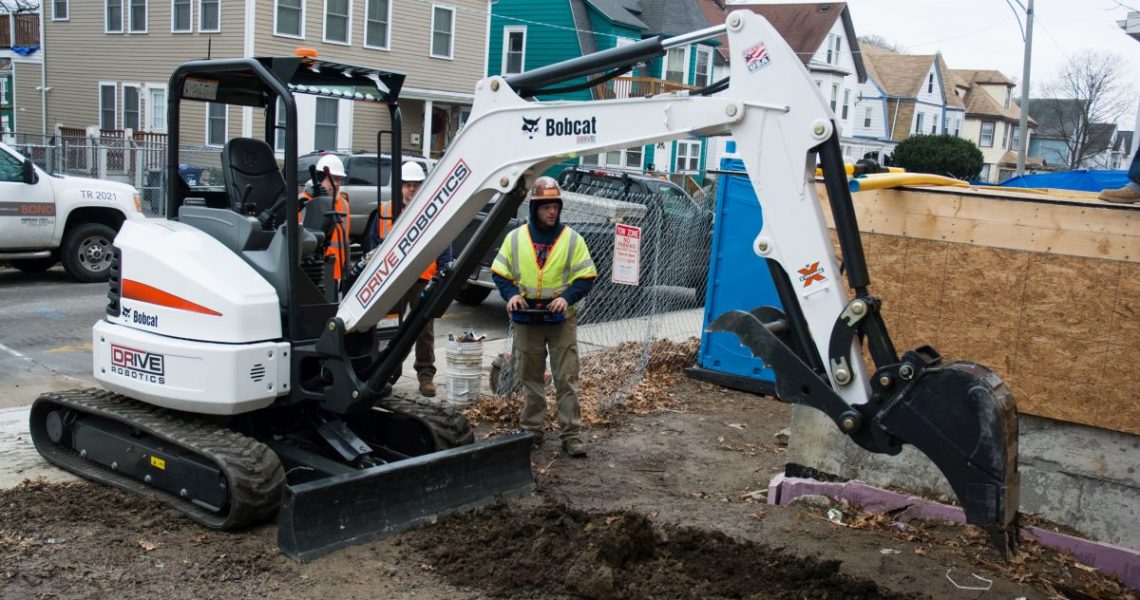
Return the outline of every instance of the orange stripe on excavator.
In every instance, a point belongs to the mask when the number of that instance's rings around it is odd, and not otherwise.
[[[122,294],[124,298],[141,301],[165,307],[216,316],[222,316],[222,313],[189,301],[159,289],[133,280],[125,279],[122,282]]]

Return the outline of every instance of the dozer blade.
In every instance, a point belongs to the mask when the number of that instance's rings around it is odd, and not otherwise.
[[[986,528],[994,545],[1004,557],[1016,551],[1018,534],[1017,513],[1019,505],[1018,440],[1018,418],[1012,394],[999,376],[983,366],[971,362],[958,361],[945,366],[929,367],[920,372],[912,388],[892,404],[888,404],[875,416],[873,426],[878,425],[889,434],[915,446],[933,461],[946,477],[962,505],[969,523]]]
[[[497,498],[528,493],[536,487],[530,465],[531,435],[523,433],[415,457],[351,473],[286,487],[279,517],[278,545],[281,551],[296,560],[306,562],[347,546],[371,541],[436,519],[445,514],[485,506]]]

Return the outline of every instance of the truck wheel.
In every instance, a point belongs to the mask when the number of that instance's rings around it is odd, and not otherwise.
[[[491,293],[491,288],[471,285],[467,286],[459,290],[456,296],[456,301],[463,305],[474,306],[480,305]]]
[[[84,283],[108,281],[113,253],[112,243],[116,234],[115,229],[100,223],[87,223],[75,227],[66,234],[61,253],[61,261],[65,269],[74,279]]]
[[[47,258],[15,260],[10,261],[11,266],[25,273],[31,274],[44,272],[59,262],[55,257]]]

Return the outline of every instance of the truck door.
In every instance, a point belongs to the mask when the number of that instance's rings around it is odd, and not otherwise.
[[[4,148],[0,148],[0,247],[7,249],[43,249],[51,246],[56,224],[56,209],[52,188],[47,178],[37,171],[34,183],[25,183],[23,177],[23,159]]]

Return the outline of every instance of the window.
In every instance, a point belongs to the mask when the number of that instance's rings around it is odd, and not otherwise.
[[[172,6],[171,29],[172,33],[187,33],[192,31],[192,0],[172,0]]]
[[[454,21],[455,10],[451,8],[433,5],[432,22],[432,35],[430,55],[433,57],[451,59],[453,55]]]
[[[984,164],[980,173],[979,178],[982,181],[989,181],[990,175],[990,171],[991,165],[987,164]]]
[[[207,108],[207,120],[206,145],[211,146],[224,146],[227,136],[227,105],[216,103],[208,103]]]
[[[275,21],[274,31],[276,35],[289,37],[304,38],[304,0],[276,0]]]
[[[350,43],[350,23],[351,5],[350,0],[325,0],[325,11],[324,42],[346,44]]]
[[[199,7],[199,32],[220,32],[220,0],[200,0]]]
[[[167,100],[166,88],[162,87],[149,87],[148,92],[148,130],[155,132],[165,132],[167,128],[166,118]]]
[[[116,103],[116,84],[100,84],[100,128],[109,130],[116,128],[116,116],[117,112]]]
[[[52,20],[63,21],[69,20],[69,4],[68,0],[54,0],[52,4],[53,9]]]
[[[138,131],[140,127],[141,105],[140,107],[141,98],[140,91],[138,86],[124,84],[123,89],[122,128],[134,131]]]
[[[147,0],[130,0],[129,25],[129,31],[132,33],[147,33]]]
[[[937,121],[934,122],[933,123],[932,121],[930,134],[933,135],[937,134]]]
[[[828,64],[832,64],[834,59],[834,40],[837,36],[833,34],[829,34],[827,41],[825,61]]]
[[[123,0],[106,0],[105,11],[105,33],[123,33]]]
[[[840,51],[842,40],[842,36],[836,35],[834,41],[834,64],[838,64],[840,61]]]
[[[23,163],[15,157],[5,152],[0,152],[0,181],[7,182],[23,182]]]
[[[838,107],[839,87],[839,83],[832,83],[831,89],[830,106],[833,114],[837,111]]]
[[[700,158],[701,143],[697,141],[677,141],[676,167],[675,172],[687,172],[689,173],[698,171]]]
[[[850,90],[845,89],[843,94],[843,98],[842,114],[841,119],[846,120],[848,117],[848,109],[850,101]]]
[[[872,116],[873,108],[869,106],[865,109],[864,119],[863,124],[864,128],[870,128],[872,121]]]
[[[923,133],[923,129],[924,113],[918,112],[916,118],[915,134],[919,134]]]
[[[599,166],[599,155],[590,155],[582,156],[580,161],[582,165],[591,166]]]
[[[277,102],[276,115],[275,140],[275,149],[279,152],[284,152],[286,140],[286,124],[285,105],[282,99],[278,98]]]
[[[989,121],[982,121],[981,126],[979,145],[981,147],[989,148],[993,147],[995,126],[995,122]]]
[[[934,81],[934,76],[933,72],[928,74],[928,80],[927,93],[933,93]]]
[[[963,119],[959,118],[954,120],[955,124],[954,133],[955,138],[960,136],[960,131],[962,120]]]
[[[367,47],[387,50],[389,46],[391,15],[391,0],[367,0],[367,5],[365,19],[365,36],[364,45]]]
[[[709,85],[712,81],[712,50],[704,46],[697,46],[694,85],[701,87]]]
[[[1005,94],[1004,103],[1004,107],[1010,107],[1011,99],[1011,88],[1007,88]]]
[[[677,83],[685,83],[686,79],[687,55],[687,48],[672,48],[667,52],[665,63],[663,67],[663,78]]]
[[[1012,132],[1010,149],[1015,150],[1020,150],[1020,135],[1019,126],[1012,126]]]
[[[1003,135],[1001,144],[1001,148],[1008,149],[1009,133],[1009,127],[1008,123],[1003,123]]]
[[[338,105],[338,100],[330,98],[317,97],[316,102],[316,110],[314,140],[315,148],[319,150],[331,150],[337,148]]]
[[[514,74],[523,72],[525,69],[525,47],[526,27],[506,27],[504,30],[504,48],[502,74]]]
[[[643,158],[643,146],[636,146],[624,150],[624,166],[640,170],[642,166]]]

